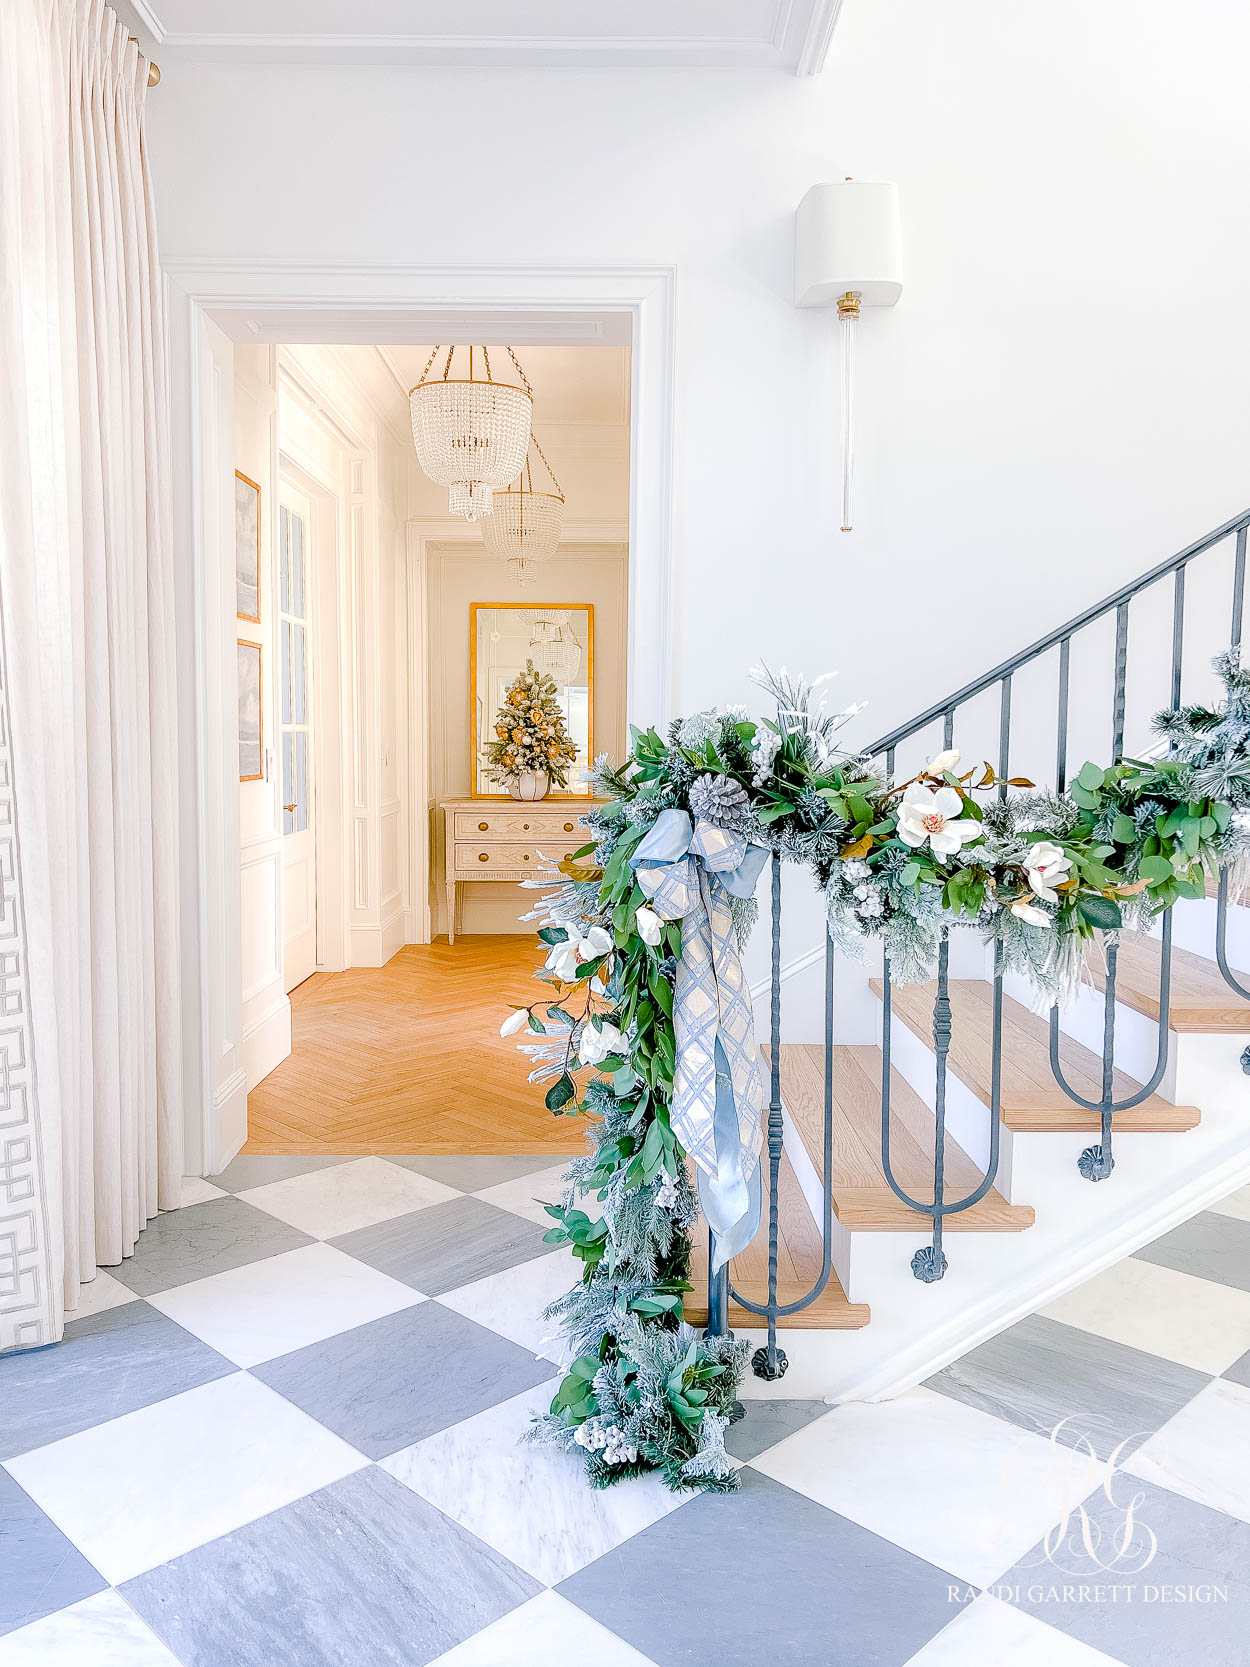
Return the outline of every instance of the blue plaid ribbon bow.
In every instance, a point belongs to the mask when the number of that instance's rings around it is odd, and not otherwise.
[[[716,1271],[752,1241],[760,1222],[763,1080],[754,1032],[752,1003],[737,950],[729,898],[751,896],[768,855],[766,848],[702,819],[693,825],[686,810],[666,809],[630,858],[639,884],[657,915],[682,922],[682,950],[676,973],[674,1013],[676,1063],[670,1116],[673,1130],[697,1167],[700,1203],[712,1232],[712,1269]]]

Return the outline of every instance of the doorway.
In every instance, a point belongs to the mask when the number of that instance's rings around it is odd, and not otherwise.
[[[459,307],[448,329],[446,272],[234,267],[200,271],[189,261],[170,273],[174,403],[179,424],[176,494],[194,560],[184,574],[178,612],[199,686],[191,690],[202,716],[183,723],[189,744],[183,802],[189,824],[196,829],[196,871],[187,875],[184,996],[193,1046],[187,1060],[188,1151],[200,1150],[205,1174],[227,1162],[245,1129],[235,957],[213,953],[238,930],[238,896],[231,897],[233,764],[234,667],[217,642],[203,505],[217,489],[206,441],[226,427],[232,366],[209,340],[210,320],[238,350],[264,352],[284,341],[430,341],[446,335],[525,343],[603,339],[604,321],[623,320],[633,347],[630,444],[628,692],[639,717],[663,720],[667,706],[673,274],[655,269],[602,274],[457,273]],[[337,829],[349,966],[385,965],[391,943],[420,943],[425,899],[408,886],[408,918],[361,921],[361,875],[390,895],[398,889],[388,837],[378,840],[377,827],[411,818],[425,769],[427,824],[406,829],[404,848],[415,856],[430,831],[428,769],[416,733],[422,689],[409,690],[414,723],[393,749],[385,745],[357,780],[343,760],[353,796]],[[379,633],[367,640],[355,638],[346,607],[362,575],[354,563],[354,529],[379,485],[366,460],[350,455],[359,445],[359,431],[341,436],[350,464],[350,486],[338,505],[338,599],[343,617],[334,678],[337,725],[345,748],[360,712],[341,697],[355,666],[372,667],[405,650],[400,624],[414,622],[425,602],[411,576],[429,549],[430,529],[407,527],[409,559],[401,572],[380,575]],[[318,825],[325,778],[317,769],[321,748],[314,716],[307,783],[309,820]],[[274,757],[275,829],[286,843],[288,814],[298,823],[298,789],[289,795]],[[306,640],[318,612],[315,591],[303,619],[309,691],[327,674]],[[315,842],[312,880],[320,914],[327,884],[320,841]],[[227,742],[215,750],[195,743],[196,727]],[[379,960],[361,962],[357,952],[375,934]],[[325,964],[324,921],[314,922],[315,946]],[[314,526],[305,520],[304,563],[316,541]],[[287,726],[295,769],[295,715]],[[284,609],[286,625],[297,623],[298,610]],[[271,664],[279,672],[280,646],[275,641]]]

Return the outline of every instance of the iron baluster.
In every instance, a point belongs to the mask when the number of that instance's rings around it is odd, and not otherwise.
[[[1056,758],[1056,791],[1063,794],[1066,786],[1066,775],[1070,657],[1071,640],[1066,636],[1060,644],[1058,683],[1058,708]]]
[[[1128,635],[1128,600],[1117,606],[1116,616],[1115,676],[1113,710],[1112,763],[1118,762],[1123,752],[1125,721]]]
[[[1009,772],[1009,756],[1011,720],[1012,679],[1010,673],[1002,679],[1000,695],[1000,717],[998,774],[999,778],[998,795],[1000,799],[1005,799],[1007,794],[1007,779]]]
[[[1173,708],[1179,707],[1181,695],[1186,567],[1182,566],[1176,569],[1174,584],[1172,662],[1171,703]]]
[[[892,986],[888,957],[884,960],[883,995],[881,1122],[882,1171],[894,1194],[911,1209],[930,1217],[933,1223],[933,1242],[915,1253],[910,1264],[915,1277],[929,1284],[941,1278],[948,1266],[942,1243],[944,1219],[973,1207],[987,1194],[995,1182],[1000,1156],[1001,1063],[1003,994],[1002,983],[1002,945],[996,943],[992,1009],[992,1053],[989,1148],[985,1173],[979,1185],[954,1203],[945,1198],[945,1089],[951,1028],[949,993],[949,946],[944,936],[939,949],[938,986],[934,1016],[934,1040],[938,1066],[935,1081],[935,1122],[934,1195],[931,1204],[915,1199],[898,1182],[893,1172],[890,1151],[890,1102],[891,1098]]]
[[[1100,1113],[1101,1126],[1100,1145],[1086,1148],[1079,1159],[1080,1172],[1088,1179],[1096,1181],[1108,1178],[1114,1165],[1111,1149],[1112,1116],[1139,1105],[1153,1094],[1165,1074],[1168,1060],[1172,932],[1172,908],[1164,912],[1161,946],[1157,1060],[1150,1079],[1133,1094],[1117,1102],[1114,1095],[1115,994],[1118,946],[1114,938],[1107,946],[1107,972],[1104,989],[1104,1023],[1101,1096],[1098,1101],[1090,1101],[1074,1090],[1064,1077],[1060,1059],[1059,1007],[1052,1007],[1050,1014],[1050,1062],[1053,1076],[1069,1098],[1085,1109]]]
[[[780,947],[778,931],[773,939],[775,950],[771,1036],[772,1096],[768,1124],[770,1171],[770,1268],[768,1301],[761,1305],[736,1290],[726,1276],[727,1295],[739,1308],[767,1319],[773,1358],[770,1364],[768,1347],[759,1348],[751,1363],[757,1376],[777,1378],[783,1375],[788,1363],[784,1351],[775,1345],[776,1321],[810,1306],[825,1290],[832,1273],[834,1080],[834,990],[835,956],[833,941],[826,936],[825,957],[825,1045],[824,1168],[822,1195],[822,1266],[816,1281],[804,1295],[784,1305],[776,1301],[776,1234],[778,1223],[778,1173],[783,1144],[784,1121],[780,1093]],[[780,900],[780,881],[774,869],[774,894]]]
[[[1229,964],[1227,954],[1228,909],[1230,905],[1228,868],[1226,864],[1221,866],[1217,898],[1215,943],[1217,964],[1224,979],[1233,990],[1245,999],[1250,1000],[1250,990],[1241,982]],[[1235,651],[1239,651],[1241,641],[1244,600],[1247,535],[1247,528],[1243,525],[1237,532],[1234,563],[1234,576],[1230,646]]]

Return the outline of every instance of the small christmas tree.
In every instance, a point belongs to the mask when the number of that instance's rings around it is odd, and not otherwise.
[[[484,752],[487,773],[501,785],[508,785],[527,772],[543,772],[553,787],[567,788],[569,770],[577,755],[577,745],[568,737],[553,678],[535,670],[532,660],[527,660],[526,667],[509,685],[495,720],[495,738],[487,743]]]

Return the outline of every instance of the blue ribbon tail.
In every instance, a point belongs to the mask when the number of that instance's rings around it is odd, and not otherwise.
[[[751,1243],[759,1227],[762,1205],[762,1181],[758,1159],[748,1177],[743,1175],[743,1155],[728,1059],[718,1036],[714,1048],[715,1080],[714,1140],[717,1165],[715,1177],[699,1170],[698,1189],[700,1204],[712,1234],[711,1272],[716,1272]]]

